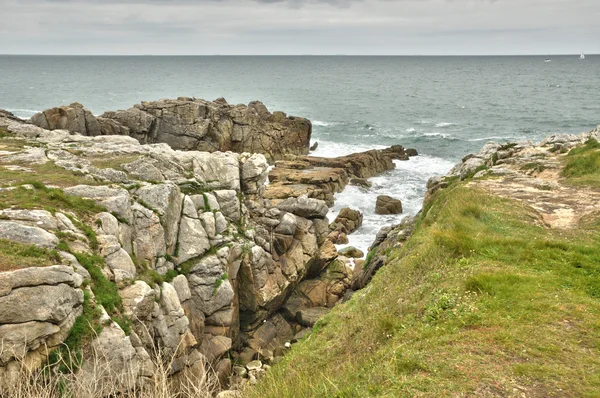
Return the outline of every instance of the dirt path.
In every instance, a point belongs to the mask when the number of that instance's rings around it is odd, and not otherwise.
[[[524,153],[518,153],[512,157],[499,161],[490,171],[494,178],[475,179],[468,185],[479,187],[499,196],[520,200],[526,203],[538,212],[547,227],[559,229],[570,229],[577,225],[582,218],[591,213],[600,212],[600,191],[585,187],[579,187],[566,185],[560,175],[563,155],[556,154],[543,147],[530,148]]]

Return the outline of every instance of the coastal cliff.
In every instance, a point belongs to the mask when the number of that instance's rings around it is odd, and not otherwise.
[[[220,151],[246,152],[264,154],[269,161],[282,159],[287,155],[304,155],[308,154],[312,128],[311,122],[304,118],[289,116],[282,112],[270,112],[262,102],[255,101],[245,105],[230,105],[222,98],[212,101],[186,97],[140,103],[126,110],[110,111],[97,117],[79,103],[52,108],[36,114],[30,119],[33,124],[48,130],[62,129],[88,136],[111,135],[128,135],[143,143],[165,143],[177,150],[194,150],[211,152]]]
[[[175,150],[166,143],[144,144],[129,135],[84,135],[69,130],[41,128],[0,110],[0,341],[0,378],[4,392],[25,378],[22,371],[57,365],[85,382],[87,396],[107,396],[123,390],[133,395],[147,393],[162,380],[175,391],[200,383],[202,395],[251,382],[282,354],[342,299],[352,280],[351,260],[339,255],[329,235],[334,228],[350,233],[360,221],[343,220],[329,226],[327,202],[305,189],[270,200],[266,192],[279,189],[266,184],[270,169],[264,154]],[[293,161],[305,163],[317,162],[322,175],[344,175],[344,185],[327,187],[327,199],[343,188],[351,176],[371,176],[394,167],[392,159],[409,159],[402,146],[388,150],[367,152],[329,160],[294,155]],[[324,191],[321,179],[304,178],[303,185]],[[72,127],[78,116],[69,115],[54,127]],[[241,370],[261,359],[255,371],[242,374]],[[87,115],[85,108],[73,106],[74,111]],[[53,110],[45,112],[44,118],[52,119]],[[361,213],[347,211],[357,220]],[[280,163],[271,173],[279,174]],[[80,388],[72,394],[85,394]]]
[[[600,129],[580,135],[554,135],[538,144],[530,142],[487,144],[479,153],[467,156],[444,177],[430,179],[422,211],[413,219],[381,230],[364,264],[355,268],[352,299],[336,308],[316,324],[311,334],[298,344],[247,395],[251,397],[339,396],[450,396],[505,397],[593,396],[599,395],[600,343],[597,332],[600,319],[599,248],[600,182]]]

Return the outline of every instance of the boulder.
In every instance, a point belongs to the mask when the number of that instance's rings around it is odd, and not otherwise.
[[[381,195],[377,197],[375,213],[380,215],[395,214],[401,214],[403,210],[402,209],[402,204],[400,200],[391,197],[386,195]]]
[[[4,221],[0,220],[0,239],[4,239],[20,243],[34,245],[49,248],[54,248],[59,243],[59,239],[55,235],[44,230],[44,229],[32,226],[28,226],[20,223],[9,221]]]
[[[311,308],[307,308],[299,311],[297,315],[298,322],[302,325],[307,327],[311,327],[315,325],[317,321],[327,314],[330,310],[329,308],[321,307],[315,307]]]
[[[289,198],[277,204],[277,208],[281,210],[307,219],[316,218],[322,219],[325,218],[328,212],[328,208],[326,203],[320,200],[309,198],[303,195],[297,198]]]
[[[331,231],[339,230],[349,234],[355,231],[362,225],[363,217],[362,212],[348,208],[342,208],[330,227]]]
[[[364,257],[364,255],[363,251],[351,246],[347,247],[339,250],[338,253],[343,256],[350,258],[360,258]]]

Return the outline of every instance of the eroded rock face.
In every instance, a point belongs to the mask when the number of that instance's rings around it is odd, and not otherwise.
[[[274,167],[269,174],[270,183],[264,195],[267,199],[278,200],[305,195],[311,198],[324,200],[329,206],[333,205],[335,193],[342,191],[350,181],[355,180],[363,181],[363,185],[368,184],[367,178],[372,177],[383,172],[395,168],[393,160],[408,160],[409,156],[417,156],[416,150],[406,150],[401,146],[397,145],[383,150],[372,150],[335,158],[326,158],[307,156],[288,156],[285,161],[276,162]]]
[[[185,97],[139,103],[130,109],[104,113],[101,117],[96,117],[88,110],[78,103],[46,110],[33,116],[31,120],[34,125],[50,130],[62,129],[90,136],[118,134],[131,136],[143,143],[165,143],[175,149],[204,151],[208,152],[221,151],[247,152],[264,154],[269,160],[282,159],[286,154],[300,155],[308,153],[312,129],[310,120],[286,115],[282,112],[271,113],[261,102],[256,101],[246,105],[230,105],[224,100],[214,102]]]
[[[17,362],[23,361],[33,367],[39,366],[46,358],[47,352],[61,343],[68,334],[77,316],[81,314],[84,295],[80,287],[84,279],[70,267],[60,265],[42,268],[29,268],[0,273],[0,344],[3,348],[0,354],[0,376],[13,377],[12,372],[18,369]]]
[[[73,254],[81,252],[97,255],[104,260],[101,271],[107,279],[115,283],[123,300],[123,311],[131,320],[131,334],[127,335],[103,313],[107,328],[95,343],[98,352],[105,352],[106,361],[130,367],[136,383],[143,383],[153,372],[147,357],[159,348],[168,355],[174,355],[173,379],[179,378],[181,372],[203,372],[206,359],[223,376],[232,365],[226,357],[233,347],[250,360],[280,355],[300,329],[298,311],[315,307],[332,307],[350,284],[350,271],[342,261],[336,261],[338,251],[328,237],[331,231],[327,218],[328,206],[323,200],[305,195],[270,201],[264,195],[269,166],[263,154],[220,152],[178,151],[165,144],[143,144],[128,136],[85,136],[61,130],[49,131],[0,114],[0,124],[19,139],[32,141],[34,152],[8,151],[0,153],[0,168],[13,162],[39,164],[54,162],[59,171],[73,176],[73,184],[62,187],[66,194],[93,200],[105,209],[94,215],[88,213],[78,218],[66,208],[53,214],[46,211],[15,208],[0,211],[0,234],[11,241],[63,249],[66,243],[70,252],[59,252],[62,263],[72,269],[74,277],[92,279]],[[15,318],[21,323],[42,322],[28,325],[35,332],[26,350],[35,351],[36,342],[57,334],[57,344],[65,339],[60,318],[67,317],[68,305],[83,292],[47,273],[48,293],[39,298],[34,320],[24,318],[19,296],[0,309],[0,317]],[[158,117],[136,108],[138,123],[151,125]],[[33,288],[16,282],[5,286],[0,282],[0,301],[4,292]],[[352,213],[344,223],[350,230],[360,223],[360,215]],[[266,109],[254,104],[255,117],[271,120]],[[302,301],[289,320],[280,307],[294,308],[294,301]],[[16,336],[15,332],[1,318],[0,328],[6,326],[6,336]],[[348,171],[338,168],[342,180],[338,187],[347,184]],[[275,113],[272,123],[284,123],[287,117]],[[168,123],[182,123],[182,115],[171,115]],[[128,389],[133,380],[119,380],[119,388]],[[115,358],[110,346],[119,347],[123,354]],[[46,302],[57,296],[65,298],[62,304]],[[178,106],[169,106],[168,112],[177,112]],[[229,107],[220,101],[218,107]]]

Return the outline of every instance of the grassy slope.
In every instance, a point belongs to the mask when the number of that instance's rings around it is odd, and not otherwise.
[[[529,209],[518,202],[501,199],[463,185],[456,185],[438,193],[420,220],[413,236],[404,247],[393,252],[392,259],[376,276],[371,285],[323,319],[309,338],[295,346],[280,364],[271,369],[257,387],[247,391],[250,397],[466,396],[522,396],[533,397],[570,396],[600,396],[600,222],[591,219],[571,232],[543,229]]]

